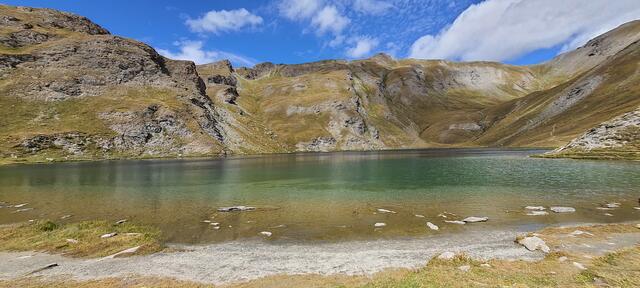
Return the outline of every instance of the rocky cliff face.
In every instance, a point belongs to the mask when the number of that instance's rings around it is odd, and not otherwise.
[[[2,153],[4,157],[25,158],[95,158],[194,155],[216,155],[224,151],[225,133],[220,125],[211,100],[205,93],[205,85],[197,73],[194,63],[167,59],[145,44],[115,36],[85,18],[52,10],[1,6],[0,19],[3,26],[0,42],[0,103],[2,114],[0,133],[3,141]]]
[[[196,156],[306,151],[367,150],[375,149],[466,146],[561,146],[595,125],[640,107],[640,81],[637,66],[639,58],[640,22],[632,22],[590,41],[584,46],[541,65],[513,66],[490,62],[459,63],[435,60],[395,59],[383,54],[359,61],[330,60],[296,65],[264,63],[251,68],[237,68],[225,61],[196,66],[191,62],[166,59],[144,43],[115,36],[86,18],[53,10],[0,6],[0,157],[6,161],[42,161],[46,159],[86,159]]]

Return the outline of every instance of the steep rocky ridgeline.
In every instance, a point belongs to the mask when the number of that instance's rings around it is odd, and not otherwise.
[[[152,48],[140,42],[115,36],[83,17],[47,9],[0,6],[0,156],[3,162],[119,158],[197,156],[307,151],[363,150],[399,148],[481,146],[562,146],[594,126],[640,107],[640,81],[638,77],[640,21],[631,22],[589,41],[584,47],[561,55],[546,63],[530,66],[514,66],[491,62],[460,63],[438,60],[395,59],[383,54],[357,61],[330,60],[294,65],[263,63],[250,68],[232,66],[228,60],[196,66],[192,62],[171,60],[161,56]]]
[[[0,109],[1,115],[0,124],[1,154],[3,158],[32,160],[55,159],[86,159],[124,157],[158,157],[188,155],[217,155],[224,152],[225,133],[210,99],[205,95],[205,85],[197,74],[195,65],[191,62],[166,59],[149,46],[139,42],[111,35],[107,31],[83,17],[46,9],[0,6]]]

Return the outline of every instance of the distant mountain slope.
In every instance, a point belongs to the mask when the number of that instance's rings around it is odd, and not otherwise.
[[[614,117],[636,109],[640,104],[638,72],[640,21],[631,22],[594,39],[579,49],[561,55],[546,63],[532,66],[514,66],[491,62],[460,63],[438,60],[395,59],[383,54],[359,61],[330,60],[296,65],[261,63],[252,68],[235,68],[227,61],[195,66],[192,62],[171,60],[161,56],[152,48],[140,42],[115,36],[83,17],[47,9],[0,6],[0,162],[156,157],[201,156],[306,151],[362,150],[400,148],[480,146],[561,146],[595,126]]]

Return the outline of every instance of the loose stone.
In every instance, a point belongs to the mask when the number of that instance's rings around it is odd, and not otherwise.
[[[430,222],[427,222],[426,225],[432,230],[439,230],[439,227],[436,225]]]
[[[117,235],[117,233],[115,232],[111,233],[109,233],[101,235],[100,237],[104,239],[113,237]]]
[[[577,268],[581,270],[586,270],[586,266],[585,268],[584,265],[580,263],[576,262],[571,263]]]
[[[534,210],[535,211],[531,211],[526,214],[526,215],[531,216],[542,216],[550,214],[546,211],[542,211]]]
[[[440,254],[437,258],[441,260],[450,260],[454,258],[456,253],[448,251]]]
[[[469,265],[464,265],[459,267],[458,268],[458,269],[464,272],[466,272],[470,270],[471,268],[471,266]]]
[[[240,205],[242,206],[238,206],[222,207],[217,209],[217,211],[222,212],[233,212],[240,211],[238,212],[247,211],[252,211],[256,209],[255,207],[248,206],[244,206]]]
[[[386,225],[386,223],[378,222],[380,223],[376,223],[375,222],[374,227],[378,228],[385,227]]]
[[[479,217],[471,216],[473,217],[468,217],[462,220],[462,221],[466,223],[470,223],[485,222],[489,220],[489,218],[487,217]]]
[[[550,207],[550,210],[556,213],[572,213],[576,211],[575,208],[571,207],[567,207],[557,206],[555,207]]]
[[[518,240],[518,243],[522,245],[527,249],[530,251],[540,250],[544,252],[545,253],[549,253],[550,249],[542,239],[538,237],[534,236],[535,237],[525,237],[523,238]]]
[[[546,210],[546,208],[542,206],[526,206],[525,209],[528,210],[541,211]]]
[[[260,232],[260,235],[267,237],[268,237],[272,236],[272,232],[265,231],[261,231],[263,232]]]
[[[380,208],[376,210],[380,213],[385,213],[396,214],[396,212],[394,211]]]
[[[448,223],[453,224],[463,225],[467,223],[463,221],[454,220],[452,221],[445,220],[444,222]]]
[[[117,225],[123,224],[128,221],[127,219],[123,219],[116,222]]]

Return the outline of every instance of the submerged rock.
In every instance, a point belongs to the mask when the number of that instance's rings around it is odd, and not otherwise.
[[[603,205],[603,207],[610,208],[619,208],[621,204],[619,203],[615,203],[615,202],[613,203],[607,203]]]
[[[397,212],[390,210],[380,208],[376,210],[380,213],[385,213],[396,214]]]
[[[427,222],[426,225],[432,230],[437,230],[435,231],[439,230],[439,227],[436,225],[430,222]]]
[[[542,206],[526,206],[525,209],[528,210],[541,211],[546,210],[546,208]]]
[[[27,203],[21,203],[23,204],[19,204],[12,206],[15,208],[20,208],[25,206],[29,204]]]
[[[252,211],[256,209],[255,207],[248,206],[244,206],[240,205],[242,206],[238,206],[222,207],[217,209],[217,211],[222,212],[233,212],[240,211],[238,212],[247,211]]]
[[[550,207],[550,210],[556,213],[572,213],[576,211],[576,209],[572,207],[554,206],[556,207]]]
[[[444,222],[452,224],[457,224],[462,225],[466,224],[466,222],[457,220],[451,220],[453,221],[447,220],[444,221]]]
[[[413,216],[420,218],[425,218],[425,216],[424,215],[416,214]]]
[[[549,253],[550,249],[542,239],[536,236],[532,236],[534,237],[525,237],[516,241],[530,251],[540,250],[545,253]]]
[[[541,216],[550,214],[546,211],[545,211],[533,210],[535,211],[531,211],[526,214],[526,215],[531,216]]]
[[[478,217],[472,216],[464,219],[462,221],[466,223],[470,223],[485,222],[489,220],[489,218],[487,217]]]

